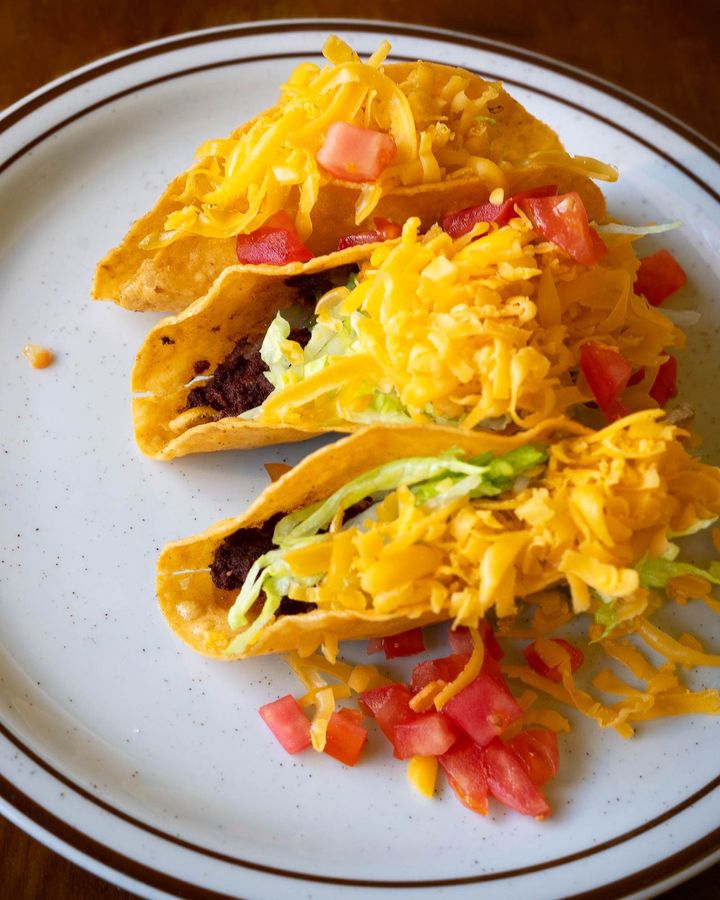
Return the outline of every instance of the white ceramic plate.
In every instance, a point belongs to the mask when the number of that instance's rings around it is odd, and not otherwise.
[[[563,743],[563,774],[548,790],[556,815],[543,825],[496,809],[486,820],[463,809],[447,789],[432,802],[410,792],[403,770],[375,740],[363,764],[351,772],[322,755],[285,756],[255,712],[261,704],[297,688],[280,658],[226,665],[203,660],[175,643],[153,598],[154,563],[160,545],[244,508],[265,483],[262,461],[301,458],[309,446],[190,458],[163,465],[139,457],[130,434],[128,377],[133,355],[153,319],[87,299],[94,265],[208,136],[219,136],[275,100],[277,87],[300,58],[316,55],[328,31],[338,32],[366,55],[388,34],[397,57],[451,62],[503,79],[522,103],[558,129],[569,149],[619,164],[623,178],[608,190],[611,211],[630,221],[683,219],[687,227],[662,239],[685,265],[693,285],[673,304],[703,309],[686,354],[681,389],[696,402],[708,453],[718,459],[716,334],[720,317],[713,305],[720,284],[717,151],[682,126],[576,71],[479,39],[390,24],[271,22],[172,38],[91,65],[30,96],[0,118],[0,346],[5,367],[0,402],[0,561],[1,812],[58,851],[118,884],[149,897],[333,898],[339,894],[379,897],[523,897],[649,896],[716,859],[720,821],[719,723],[699,717],[649,724],[632,743],[582,724]],[[49,345],[58,353],[54,367],[31,371],[19,351],[28,340]],[[713,629],[711,616],[686,608],[694,629]],[[719,684],[707,671],[700,683]]]

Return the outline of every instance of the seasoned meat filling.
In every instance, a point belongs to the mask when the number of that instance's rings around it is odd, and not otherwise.
[[[218,411],[221,417],[236,416],[263,403],[274,388],[264,375],[268,368],[260,357],[261,342],[257,341],[252,343],[242,339],[215,371],[210,379],[202,384],[190,389],[187,400],[187,409],[202,406],[208,406]],[[310,337],[310,329],[295,329],[289,333],[289,339],[296,341],[304,348]]]
[[[272,538],[276,523],[282,516],[276,515],[263,524],[260,528],[247,528],[238,530],[224,539],[217,549],[214,560],[210,567],[210,572],[213,583],[222,590],[236,590],[241,588],[255,560],[273,548]],[[284,597],[275,615],[293,615],[317,608],[315,604],[301,602]],[[262,591],[258,600],[263,603],[266,597]]]
[[[261,405],[274,389],[263,373],[268,370],[260,355],[262,339],[252,341],[242,338],[206,382],[190,388],[187,399],[186,409],[204,406],[217,410],[220,418],[235,416]],[[311,319],[315,303],[320,296],[335,287],[346,284],[352,274],[358,270],[356,265],[347,265],[317,274],[293,276],[285,280],[285,284],[296,289],[296,303],[307,308],[307,320]],[[291,329],[288,339],[295,341],[304,348],[310,339],[311,333],[309,326]],[[200,358],[194,365],[195,374],[200,375],[209,369],[209,361]]]
[[[274,516],[258,528],[248,528],[240,529],[226,537],[218,547],[210,571],[214,585],[223,590],[235,590],[241,588],[254,561],[273,548],[272,538],[275,526],[281,516]]]

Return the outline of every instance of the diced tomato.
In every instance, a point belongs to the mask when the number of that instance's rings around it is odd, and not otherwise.
[[[451,722],[443,715],[437,712],[428,712],[420,714],[415,714],[413,718],[395,725],[393,743],[396,758],[407,759],[413,756],[439,756],[449,750],[456,739],[456,732]]]
[[[556,734],[548,729],[541,728],[522,731],[506,744],[521,762],[534,784],[539,787],[556,774],[559,767],[559,748]]]
[[[439,757],[439,762],[445,771],[451,786],[462,803],[468,808],[483,815],[487,814],[488,806],[487,798],[488,794],[488,788],[484,765],[482,749],[470,741],[457,741],[449,751]]]
[[[367,651],[368,655],[372,655],[376,653],[384,651],[384,639],[375,637],[368,640]]]
[[[441,680],[447,683],[454,681],[463,669],[468,661],[468,655],[455,654],[447,657],[423,661],[414,667],[411,677],[410,687],[413,693],[417,693],[428,684],[437,680]]]
[[[388,636],[383,639],[386,659],[390,659],[414,655],[425,650],[425,644],[422,629],[418,627],[395,635]]]
[[[332,714],[328,723],[325,746],[323,752],[349,766],[354,766],[358,761],[368,737],[368,732],[354,718],[351,710],[340,710]]]
[[[641,260],[634,287],[635,293],[644,295],[652,306],[658,306],[668,297],[687,283],[686,273],[669,252],[664,249]]]
[[[669,356],[666,362],[661,365],[649,393],[652,398],[656,400],[660,407],[664,408],[669,399],[677,395],[677,376],[678,372],[677,361],[675,357]]]
[[[596,262],[607,253],[607,248],[602,240],[593,235],[581,197],[575,191],[558,196],[541,198],[531,198],[523,200],[520,205],[530,218],[535,228],[544,239],[553,242],[577,262],[583,265],[590,265]]]
[[[552,667],[546,664],[536,649],[536,641],[526,646],[523,652],[529,666],[539,674],[552,681],[558,683],[563,679],[558,666]],[[571,673],[577,671],[584,662],[584,656],[581,650],[561,638],[550,639],[565,650],[568,654]]]
[[[474,649],[472,638],[469,629],[463,626],[459,626],[455,628],[451,626],[448,632],[448,636],[449,642],[454,654],[461,654],[469,657],[472,653]]]
[[[264,225],[248,234],[238,234],[236,240],[236,254],[240,263],[258,265],[262,264],[278,266],[285,265],[291,262],[305,262],[315,256],[301,241],[289,216],[285,211],[280,211],[267,220]]]
[[[483,749],[483,759],[489,791],[499,801],[525,815],[529,815],[539,819],[548,817],[551,811],[541,791],[533,783],[528,773],[521,762],[508,746],[496,738]]]
[[[522,715],[522,710],[505,685],[487,673],[482,673],[466,687],[447,702],[442,711],[458,724],[481,748],[503,732],[506,727]]]
[[[470,655],[474,648],[471,635],[468,628],[461,626],[449,629],[449,641],[454,653]],[[490,623],[484,619],[477,625],[487,652],[494,660],[500,660],[504,656],[504,652],[498,643]]]
[[[279,699],[263,706],[259,710],[260,715],[271,730],[276,738],[288,753],[295,754],[311,745],[310,722],[295,698],[291,695],[287,695]]]
[[[366,691],[360,697],[361,706],[371,715],[375,718],[386,737],[392,742],[394,738],[394,729],[397,724],[407,721],[416,715],[408,705],[413,695],[405,685],[393,683],[382,687]]]
[[[629,412],[619,399],[628,384],[632,371],[632,364],[623,357],[617,349],[592,341],[587,341],[580,346],[580,365],[582,372],[597,403],[608,419],[611,422]]]
[[[628,380],[627,386],[633,386],[638,384],[644,380],[645,376],[645,367],[641,367],[632,374]]]
[[[468,233],[478,222],[496,222],[500,227],[504,225],[517,215],[515,211],[515,205],[526,199],[547,197],[557,194],[557,185],[546,185],[513,195],[502,203],[496,204],[488,202],[472,207],[468,207],[455,212],[447,213],[442,219],[442,229],[452,237],[456,238]]]
[[[402,232],[401,226],[381,217],[374,218],[375,230],[353,234],[340,238],[338,245],[338,250],[342,250],[352,246],[389,240],[399,237]]]
[[[325,141],[315,157],[321,166],[337,178],[354,182],[370,182],[376,180],[384,169],[394,158],[397,152],[396,143],[390,134],[341,122],[335,122],[329,126]]]
[[[424,638],[421,628],[415,628],[402,633],[381,638],[373,638],[368,641],[367,653],[371,655],[383,649],[386,659],[390,659],[414,655],[425,650]]]
[[[338,715],[345,717],[350,721],[358,725],[362,724],[364,718],[362,712],[358,709],[353,709],[348,707],[344,707],[337,710]]]

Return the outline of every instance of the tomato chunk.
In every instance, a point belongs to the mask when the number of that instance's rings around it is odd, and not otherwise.
[[[387,659],[409,656],[422,652],[426,649],[421,628],[415,628],[402,633],[381,638],[373,638],[368,641],[367,653],[371,655],[383,650]]]
[[[506,727],[522,715],[522,710],[505,685],[484,671],[477,678],[445,704],[442,711],[449,717],[470,737],[481,747],[489,743],[492,739],[501,734]]]
[[[422,629],[418,627],[401,633],[396,635],[387,636],[383,640],[386,659],[390,659],[414,655],[425,650],[425,644]]]
[[[533,783],[528,773],[521,762],[508,746],[496,738],[484,748],[483,758],[490,794],[507,806],[527,815],[540,819],[548,817],[551,811],[541,791]]]
[[[372,638],[368,640],[367,651],[368,655],[372,655],[376,653],[384,651],[384,638]]]
[[[463,654],[454,654],[447,657],[423,661],[414,667],[411,677],[410,687],[413,693],[417,693],[428,684],[434,681],[441,680],[449,683],[455,680],[465,666],[468,660],[468,656]]]
[[[338,250],[342,250],[352,246],[389,240],[399,237],[402,231],[401,226],[381,217],[374,218],[375,230],[348,235],[340,238],[338,245]]]
[[[488,202],[472,207],[467,207],[455,212],[447,213],[442,219],[442,229],[452,237],[456,238],[468,233],[479,222],[494,222],[501,226],[507,225],[511,218],[516,217],[515,206],[522,201],[526,199],[547,197],[557,194],[557,185],[546,185],[513,195],[502,203],[498,204]]]
[[[407,721],[416,715],[408,705],[413,695],[405,685],[393,683],[385,686],[366,691],[360,697],[361,706],[376,719],[380,728],[388,739],[393,742],[395,725]]]
[[[288,753],[295,754],[311,745],[310,723],[296,699],[291,695],[287,695],[279,699],[263,706],[258,710],[261,716],[276,738]]]
[[[405,759],[415,756],[439,756],[449,750],[456,740],[456,734],[451,722],[444,716],[437,712],[429,712],[415,715],[406,721],[396,724],[394,728],[393,744],[396,758]]]
[[[323,752],[348,766],[354,766],[358,761],[368,737],[368,731],[358,723],[350,710],[340,710],[332,714],[328,723],[325,746]]]
[[[472,742],[466,741],[459,741],[448,751],[439,757],[439,762],[448,777],[448,781],[462,803],[468,808],[483,815],[487,814],[488,808],[488,787],[484,764],[482,749]]]
[[[607,248],[602,240],[593,235],[581,197],[576,191],[557,196],[541,198],[531,198],[523,200],[520,205],[527,214],[533,223],[534,227],[545,240],[552,241],[574,260],[583,265],[590,265],[596,262],[607,253]]]
[[[315,256],[301,241],[287,212],[281,211],[271,217],[264,225],[248,234],[238,234],[236,240],[236,254],[240,263],[257,265],[264,264],[278,266],[285,265],[291,262],[305,262]]]
[[[390,134],[341,122],[335,122],[329,126],[325,141],[315,157],[321,166],[337,178],[354,182],[370,182],[376,180],[384,169],[394,158],[397,152],[396,143]]]
[[[552,681],[558,683],[562,681],[562,676],[558,666],[549,666],[542,658],[536,647],[536,641],[526,646],[523,652],[529,666],[539,674]],[[561,638],[551,638],[553,642],[564,649],[569,658],[571,673],[576,672],[584,662],[584,655],[578,648]]]
[[[678,372],[677,361],[675,357],[670,356],[665,363],[661,365],[649,393],[652,398],[656,400],[660,407],[664,408],[670,398],[677,396],[677,376]]]
[[[449,641],[454,653],[471,655],[474,648],[469,629],[463,626],[449,629]],[[500,660],[504,656],[504,652],[498,643],[490,623],[483,619],[478,623],[478,629],[483,640],[486,652],[495,660]]]
[[[597,404],[611,422],[629,412],[619,399],[627,384],[632,373],[632,364],[623,357],[617,349],[592,341],[587,341],[580,346],[580,367]]]
[[[668,297],[687,283],[686,273],[669,252],[664,249],[641,260],[634,287],[636,293],[644,295],[652,306],[658,306]]]
[[[559,767],[559,752],[557,735],[548,729],[531,729],[521,732],[506,744],[521,762],[534,784],[539,787],[556,774]]]

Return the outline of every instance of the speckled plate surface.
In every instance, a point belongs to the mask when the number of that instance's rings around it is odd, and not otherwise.
[[[556,815],[542,825],[496,809],[486,820],[463,809],[447,789],[430,802],[409,791],[402,767],[373,739],[364,763],[352,771],[313,753],[290,759],[275,745],[255,711],[262,703],[296,688],[280,658],[221,665],[197,657],[174,642],[153,598],[154,563],[160,545],[242,509],[265,485],[263,461],[298,459],[310,446],[190,458],[163,465],[140,457],[131,437],[128,376],[134,352],[153,319],[87,299],[94,263],[151,203],[170,177],[190,163],[195,146],[269,105],[298,58],[316,54],[329,30],[339,32],[365,55],[389,34],[397,58],[420,57],[463,65],[502,79],[521,101],[558,130],[569,149],[619,164],[623,178],[607,190],[611,211],[634,223],[682,218],[685,228],[662,239],[687,268],[692,284],[671,305],[700,308],[682,370],[682,391],[695,403],[708,457],[720,461],[717,413],[720,171],[715,148],[667,117],[587,77],[522,52],[472,38],[389,24],[276,22],[183,36],[115,56],[61,79],[7,111],[0,123],[0,344],[5,367],[0,440],[0,714],[1,812],[54,848],[106,878],[148,897],[332,898],[337,896],[486,898],[650,896],[716,859],[720,826],[719,722],[698,717],[649,724],[632,743],[580,723],[562,743],[563,773],[548,791]],[[28,340],[52,346],[58,361],[45,371],[32,371],[19,353]],[[718,649],[720,633],[709,615],[687,606],[682,621]],[[698,683],[720,686],[715,671],[702,673]],[[647,238],[644,253],[659,246]]]

